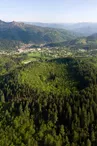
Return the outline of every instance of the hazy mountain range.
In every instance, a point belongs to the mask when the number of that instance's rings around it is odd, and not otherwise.
[[[50,46],[54,45],[54,46],[58,45],[59,46],[65,46],[69,45],[75,47],[75,48],[82,47],[86,47],[87,45],[92,47],[97,48],[96,45],[97,47],[97,23],[87,23],[65,24],[42,23],[22,22],[14,22],[16,21],[9,22],[5,22],[1,20],[0,21],[0,49],[4,50],[11,49],[11,50],[16,49],[20,46],[21,42],[25,43],[40,44],[47,44],[51,43]],[[60,43],[61,42],[63,43]]]
[[[27,22],[25,23],[32,24],[38,26],[45,27],[56,28],[67,29],[67,30],[75,32],[80,34],[84,36],[88,36],[94,34],[92,33],[97,33],[97,23],[90,23],[92,22],[88,23],[90,22],[83,23],[85,22],[81,23],[46,23],[32,22]]]

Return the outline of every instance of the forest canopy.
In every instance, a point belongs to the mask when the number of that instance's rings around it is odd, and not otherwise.
[[[64,58],[54,59],[47,61],[36,62],[32,62],[26,65],[19,65],[19,61],[14,58],[10,58],[10,61],[6,56],[5,64],[1,63],[2,68],[0,75],[0,145],[3,146],[7,145],[10,146],[44,146],[64,146],[62,145],[71,146],[97,146],[97,119],[96,121],[97,115],[97,72],[96,59],[82,59]],[[12,62],[11,66],[5,66],[6,62]],[[5,71],[2,70],[5,68]]]

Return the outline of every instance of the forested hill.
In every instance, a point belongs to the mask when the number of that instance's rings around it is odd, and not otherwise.
[[[92,50],[90,49],[94,50],[92,49],[97,49],[97,34],[93,34],[93,35],[86,37],[82,37],[74,39],[61,42],[49,43],[43,46],[50,47],[68,47],[72,49],[85,49]]]
[[[87,37],[89,41],[90,40],[93,41],[93,40],[97,41],[97,33],[95,33]]]
[[[34,62],[17,68],[16,70],[14,67],[12,72],[12,66],[16,67],[14,60],[9,65],[5,63],[4,67],[6,68],[1,67],[0,78],[0,146],[6,146],[4,145],[13,146],[33,146],[80,146],[96,146],[97,144],[97,98],[97,59],[87,59],[59,58],[60,59],[51,60],[47,62]],[[7,69],[4,74],[5,68]]]
[[[14,22],[5,22],[0,20],[0,39],[13,40],[20,41],[26,43],[30,43],[28,42],[35,43],[39,43],[37,44],[42,43],[53,42],[62,41],[73,38],[74,37],[76,36],[72,33],[66,30],[62,29],[46,28],[36,26],[22,23],[16,22],[12,21]]]
[[[9,51],[7,52],[12,51],[16,51],[19,47],[20,49],[21,43],[20,41],[12,40],[4,39],[0,39],[0,51]]]

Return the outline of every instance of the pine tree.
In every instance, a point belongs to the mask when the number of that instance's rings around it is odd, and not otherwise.
[[[86,146],[91,146],[92,145],[90,139],[87,139]]]
[[[4,103],[5,102],[5,98],[3,93],[1,89],[0,92],[0,102]]]
[[[91,133],[91,141],[94,142],[95,140],[95,134],[93,130]]]

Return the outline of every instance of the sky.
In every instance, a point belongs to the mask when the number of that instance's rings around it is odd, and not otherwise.
[[[84,22],[97,22],[97,0],[1,0],[0,3],[0,19],[4,21],[20,21],[33,22],[37,22],[54,23],[65,23]]]

